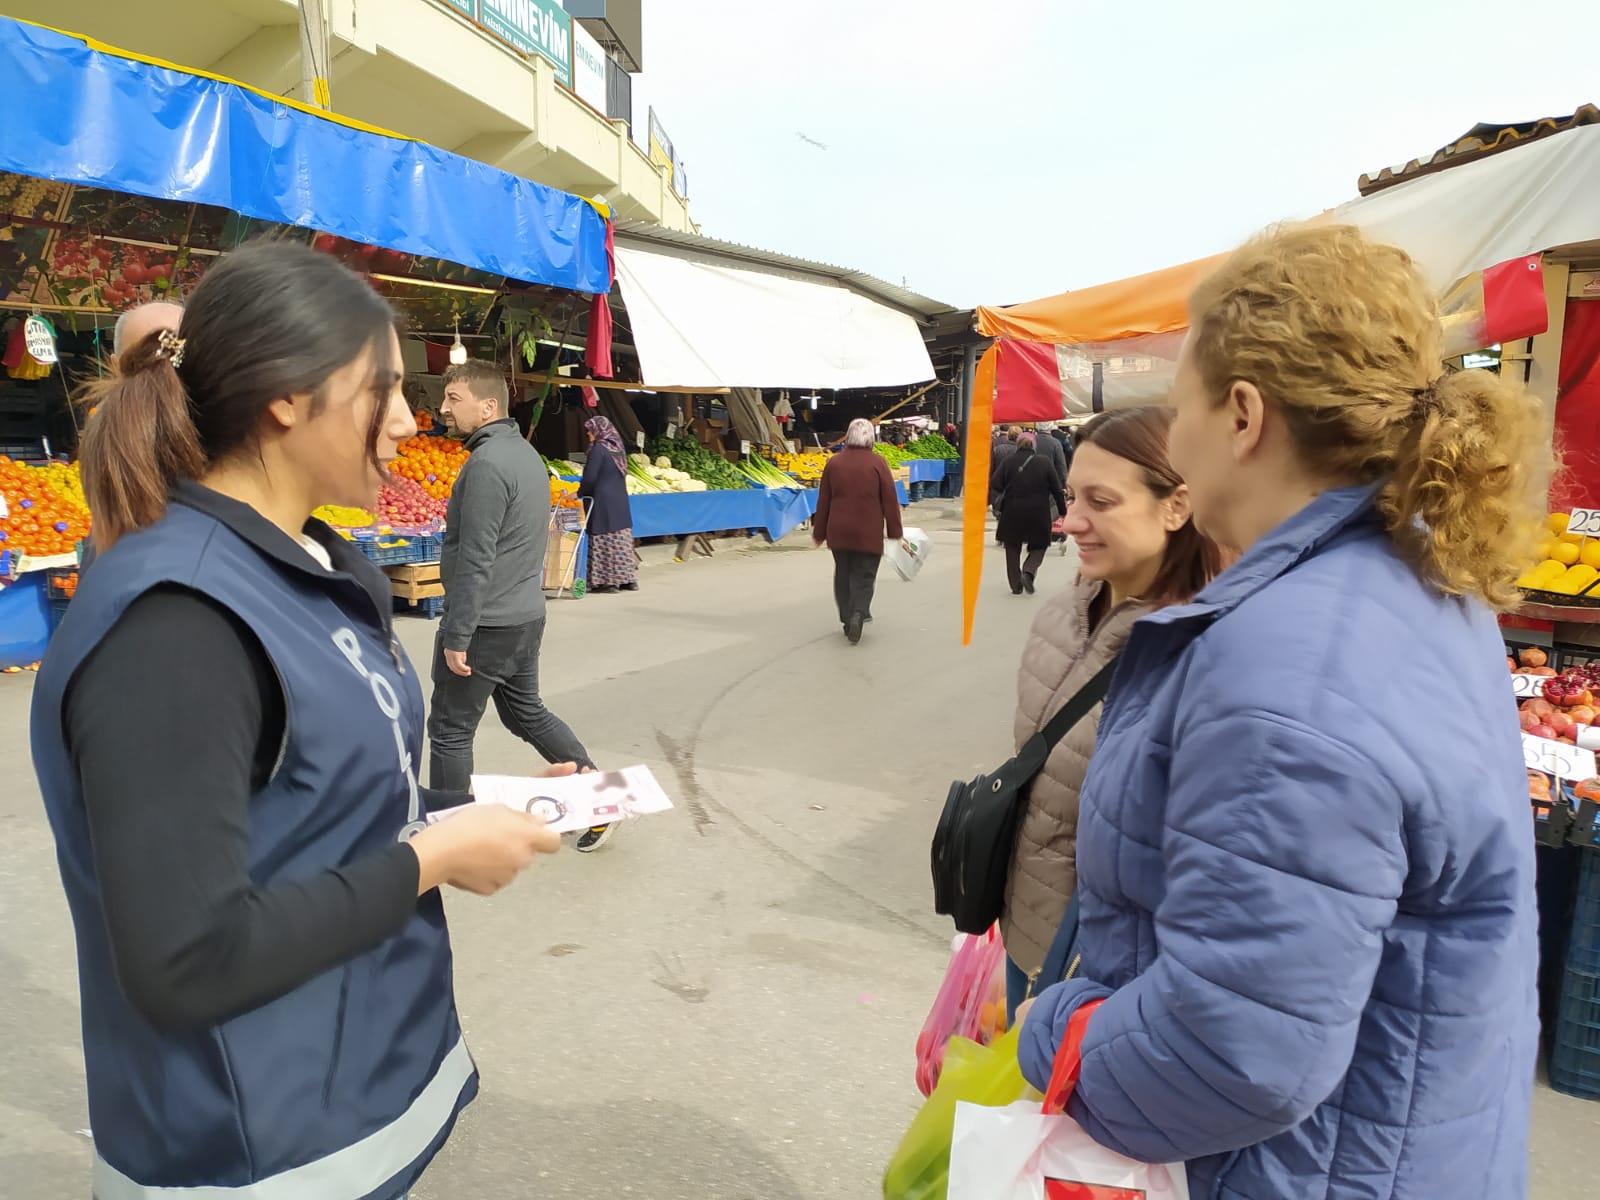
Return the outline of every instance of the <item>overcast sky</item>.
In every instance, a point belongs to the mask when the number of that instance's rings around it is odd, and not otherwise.
[[[1360,174],[1431,153],[1475,124],[1566,114],[1600,98],[1600,0],[1143,0],[805,0],[644,0],[646,73],[636,82],[637,124],[653,103],[688,172],[692,216],[710,236],[864,270],[959,306],[1018,302],[1219,252],[1270,221],[1312,214],[1354,197]]]

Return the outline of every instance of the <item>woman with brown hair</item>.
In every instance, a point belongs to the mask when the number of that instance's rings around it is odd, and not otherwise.
[[[424,702],[417,675],[395,636],[388,579],[311,513],[321,505],[372,506],[399,444],[416,431],[400,391],[401,357],[391,308],[361,277],[307,246],[267,242],[232,251],[208,270],[175,328],[151,332],[120,353],[113,375],[90,391],[101,404],[85,430],[81,462],[98,551],[36,679],[31,726],[33,755],[77,938],[95,1196],[135,1200],[179,1196],[392,1200],[406,1191],[438,1151],[479,1083],[456,1016],[442,886],[490,895],[560,841],[538,819],[497,806],[471,806],[432,825],[428,814],[470,799],[419,787]]]
[[[1188,602],[1219,570],[1219,551],[1191,522],[1187,489],[1166,455],[1171,409],[1142,407],[1101,414],[1082,427],[1069,475],[1065,531],[1077,544],[1080,566],[1075,584],[1048,602],[1035,619],[1021,662],[1014,733],[1019,750],[1119,652],[1135,620],[1161,606]],[[1001,928],[1006,949],[1008,1012],[1040,985],[1039,974],[1075,888],[1078,794],[1094,746],[1099,706],[1057,743],[1029,790],[1010,869]]]
[[[1529,1112],[1537,1042],[1537,924],[1524,766],[1494,611],[1516,603],[1513,580],[1531,556],[1552,464],[1545,412],[1518,382],[1482,371],[1443,372],[1440,312],[1430,285],[1405,253],[1343,225],[1282,228],[1245,245],[1196,290],[1173,393],[1172,461],[1187,482],[1197,528],[1243,556],[1189,604],[1150,614],[1135,625],[1120,660],[1080,799],[1078,859],[1082,921],[1080,973],[1042,994],[1024,1019],[1018,1055],[1026,1077],[1044,1085],[1071,1022],[1083,1057],[1068,1112],[1098,1143],[1143,1161],[1187,1161],[1191,1196],[1232,1200],[1314,1196],[1330,1200],[1433,1200],[1457,1195],[1509,1200],[1526,1195]]]

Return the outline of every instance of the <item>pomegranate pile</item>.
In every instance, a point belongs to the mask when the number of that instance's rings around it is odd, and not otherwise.
[[[1515,660],[1508,656],[1507,663],[1514,674],[1542,677],[1541,696],[1523,700],[1519,707],[1519,722],[1523,731],[1533,736],[1574,744],[1579,732],[1596,722],[1600,712],[1595,699],[1600,692],[1600,664],[1583,664],[1558,672],[1549,666],[1547,652],[1535,647],[1520,649]]]

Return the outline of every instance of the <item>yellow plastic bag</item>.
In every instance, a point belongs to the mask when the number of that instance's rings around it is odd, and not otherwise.
[[[945,1200],[949,1162],[956,1105],[961,1102],[999,1108],[1034,1094],[1020,1072],[1016,1052],[1018,1031],[1014,1029],[986,1048],[964,1038],[951,1038],[937,1086],[913,1120],[889,1164],[883,1182],[884,1200]]]

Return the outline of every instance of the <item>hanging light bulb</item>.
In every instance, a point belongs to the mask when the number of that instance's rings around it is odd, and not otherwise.
[[[455,319],[455,339],[449,351],[449,362],[454,365],[462,365],[468,361],[468,352],[460,337],[459,328],[459,315]]]

